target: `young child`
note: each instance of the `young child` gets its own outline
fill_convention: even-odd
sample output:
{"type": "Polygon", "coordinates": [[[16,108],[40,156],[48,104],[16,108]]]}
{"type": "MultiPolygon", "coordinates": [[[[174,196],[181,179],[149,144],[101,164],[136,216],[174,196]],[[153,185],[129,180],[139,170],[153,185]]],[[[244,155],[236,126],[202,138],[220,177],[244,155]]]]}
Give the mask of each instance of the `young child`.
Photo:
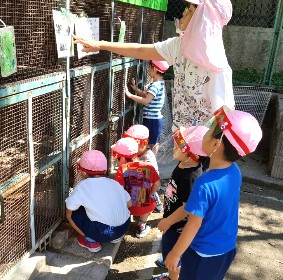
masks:
{"type": "Polygon", "coordinates": [[[80,235],[78,238],[78,244],[83,247],[87,248],[91,252],[97,252],[101,250],[101,246],[100,242],[106,242],[117,243],[126,232],[130,223],[130,212],[128,208],[132,205],[130,196],[123,188],[120,184],[113,180],[105,177],[107,169],[107,161],[105,155],[101,152],[97,150],[91,150],[83,153],[77,164],[78,169],[85,178],[78,183],[71,194],[66,200],[66,216],[70,224],[80,235]]]}
{"type": "Polygon", "coordinates": [[[238,213],[239,207],[240,189],[242,181],[241,173],[235,161],[248,154],[254,151],[262,137],[262,131],[257,121],[251,114],[237,110],[233,111],[228,111],[227,107],[223,106],[215,114],[214,120],[210,122],[210,129],[205,135],[202,142],[203,151],[210,157],[210,165],[208,170],[195,181],[194,186],[184,209],[186,210],[189,217],[187,222],[176,244],[167,256],[165,263],[168,269],[173,271],[177,271],[177,265],[182,255],[182,263],[179,280],[201,279],[203,280],[214,279],[223,279],[236,254],[236,242],[238,226],[238,213]]]}
{"type": "MultiPolygon", "coordinates": [[[[171,250],[177,241],[187,221],[187,213],[184,209],[185,202],[186,202],[192,189],[194,182],[202,173],[202,158],[207,155],[202,150],[202,141],[203,137],[208,130],[208,128],[204,127],[191,127],[187,128],[181,127],[174,133],[174,144],[173,155],[175,159],[179,161],[179,162],[173,172],[165,191],[164,204],[165,205],[163,218],[158,225],[159,230],[163,232],[162,241],[162,259],[165,260],[167,255],[171,250]]],[[[177,280],[180,273],[168,270],[170,280],[177,280]]],[[[167,274],[162,274],[159,276],[151,278],[155,280],[162,279],[168,279],[167,274]]],[[[157,261],[160,266],[160,259],[157,261]]]]}
{"type": "MultiPolygon", "coordinates": [[[[137,124],[132,126],[126,131],[124,133],[124,137],[130,137],[136,140],[138,144],[138,151],[137,155],[139,160],[145,162],[150,163],[155,169],[159,175],[158,166],[155,155],[149,147],[148,149],[149,132],[148,128],[146,126],[137,124]]],[[[163,211],[163,207],[162,203],[158,194],[156,191],[153,195],[154,200],[155,198],[156,206],[153,212],[157,213],[161,213],[163,211]]]]}
{"type": "Polygon", "coordinates": [[[158,150],[158,146],[159,137],[161,133],[163,124],[163,117],[161,113],[161,110],[164,104],[165,96],[165,83],[162,75],[166,72],[169,67],[168,63],[165,61],[156,61],[152,60],[149,61],[148,72],[153,81],[148,87],[146,91],[137,88],[135,84],[135,80],[133,78],[131,87],[139,96],[131,94],[130,92],[126,90],[125,93],[129,98],[135,101],[144,105],[143,112],[143,125],[149,129],[149,145],[153,152],[156,154],[158,150]]]}
{"type": "Polygon", "coordinates": [[[147,222],[148,217],[154,209],[156,204],[152,196],[160,186],[160,178],[153,166],[147,163],[138,161],[137,157],[138,145],[134,139],[128,137],[126,138],[122,138],[116,142],[116,144],[112,146],[112,155],[118,160],[119,167],[115,177],[115,180],[121,184],[130,195],[132,199],[132,207],[129,208],[132,215],[141,217],[138,223],[136,234],[137,237],[142,238],[150,231],[150,226],[147,222]]]}

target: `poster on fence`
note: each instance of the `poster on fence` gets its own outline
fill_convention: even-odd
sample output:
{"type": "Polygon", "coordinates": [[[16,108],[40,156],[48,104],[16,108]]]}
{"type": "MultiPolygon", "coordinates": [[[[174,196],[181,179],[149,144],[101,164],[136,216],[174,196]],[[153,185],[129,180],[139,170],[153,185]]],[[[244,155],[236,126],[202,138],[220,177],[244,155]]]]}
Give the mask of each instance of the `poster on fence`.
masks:
{"type": "MultiPolygon", "coordinates": [[[[99,18],[77,18],[75,22],[75,28],[76,36],[88,39],[89,40],[99,40],[99,18]]],[[[83,46],[82,44],[77,44],[78,57],[79,59],[87,55],[90,55],[95,53],[90,53],[82,52],[83,46]]],[[[95,52],[96,54],[100,52],[95,52]]]]}
{"type": "Polygon", "coordinates": [[[12,26],[6,26],[2,28],[0,28],[0,61],[1,75],[2,77],[6,77],[16,72],[17,70],[17,60],[16,56],[15,39],[14,27],[12,26]]]}
{"type": "Polygon", "coordinates": [[[74,47],[72,41],[72,37],[71,37],[74,31],[74,29],[75,15],[69,12],[68,13],[66,12],[53,10],[53,19],[55,32],[56,42],[57,48],[58,58],[69,57],[74,55],[74,47]]]}

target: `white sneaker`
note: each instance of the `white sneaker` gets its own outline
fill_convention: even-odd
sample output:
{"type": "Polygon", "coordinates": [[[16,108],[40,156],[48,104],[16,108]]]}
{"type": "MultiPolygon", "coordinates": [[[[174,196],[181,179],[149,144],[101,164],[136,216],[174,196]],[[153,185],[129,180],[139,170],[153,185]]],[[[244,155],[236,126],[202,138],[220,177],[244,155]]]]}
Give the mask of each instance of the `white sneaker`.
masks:
{"type": "Polygon", "coordinates": [[[115,239],[111,241],[110,242],[110,243],[115,244],[120,242],[121,241],[122,241],[124,236],[121,237],[116,239],[115,239]]]}
{"type": "Polygon", "coordinates": [[[137,227],[136,235],[138,238],[142,238],[145,237],[148,233],[150,231],[151,227],[150,225],[146,223],[147,224],[139,225],[137,227]]]}

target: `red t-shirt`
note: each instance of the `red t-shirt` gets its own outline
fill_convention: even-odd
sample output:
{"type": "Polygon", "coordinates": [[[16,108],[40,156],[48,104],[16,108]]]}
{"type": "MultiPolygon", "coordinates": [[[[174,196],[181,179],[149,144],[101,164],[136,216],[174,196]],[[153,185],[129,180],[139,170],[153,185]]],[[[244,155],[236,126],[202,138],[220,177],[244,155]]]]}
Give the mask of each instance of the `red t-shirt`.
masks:
{"type": "Polygon", "coordinates": [[[136,216],[140,216],[144,214],[149,213],[153,211],[156,205],[154,199],[149,195],[152,189],[152,185],[156,182],[160,180],[160,178],[155,169],[151,164],[143,162],[130,162],[120,166],[115,176],[115,180],[121,184],[130,195],[132,200],[133,206],[129,209],[132,215],[136,216]]]}

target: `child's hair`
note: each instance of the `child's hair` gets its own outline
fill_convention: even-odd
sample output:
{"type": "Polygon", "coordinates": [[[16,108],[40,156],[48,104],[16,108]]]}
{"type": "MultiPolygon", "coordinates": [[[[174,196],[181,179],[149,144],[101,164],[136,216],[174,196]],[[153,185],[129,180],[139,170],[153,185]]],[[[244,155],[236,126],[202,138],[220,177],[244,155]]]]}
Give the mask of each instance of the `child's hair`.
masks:
{"type": "Polygon", "coordinates": [[[240,155],[239,154],[235,147],[231,144],[225,135],[221,136],[223,135],[221,134],[223,133],[217,133],[218,131],[218,127],[216,127],[213,134],[213,138],[218,139],[220,139],[222,137],[222,142],[224,146],[224,155],[226,160],[232,162],[234,162],[243,157],[240,155]]]}

